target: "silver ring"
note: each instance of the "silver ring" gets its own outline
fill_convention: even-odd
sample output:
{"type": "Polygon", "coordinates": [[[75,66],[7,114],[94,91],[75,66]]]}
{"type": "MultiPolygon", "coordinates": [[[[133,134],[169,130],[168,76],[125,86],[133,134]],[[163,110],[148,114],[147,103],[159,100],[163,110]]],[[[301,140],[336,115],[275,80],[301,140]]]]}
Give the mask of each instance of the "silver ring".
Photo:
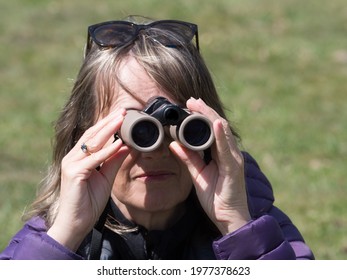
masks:
{"type": "Polygon", "coordinates": [[[81,149],[83,153],[89,154],[88,148],[86,144],[84,142],[81,146],[81,149]]]}

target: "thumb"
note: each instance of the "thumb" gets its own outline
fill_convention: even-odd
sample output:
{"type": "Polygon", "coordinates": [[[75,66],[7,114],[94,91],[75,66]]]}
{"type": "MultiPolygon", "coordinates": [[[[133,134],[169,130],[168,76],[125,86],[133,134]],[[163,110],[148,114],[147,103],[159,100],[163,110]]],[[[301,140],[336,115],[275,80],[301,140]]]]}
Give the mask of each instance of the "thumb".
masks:
{"type": "Polygon", "coordinates": [[[110,182],[111,187],[112,186],[115,179],[117,173],[120,167],[127,156],[129,154],[130,150],[127,146],[123,145],[119,150],[106,161],[102,164],[101,171],[105,177],[106,177],[108,182],[110,182]]]}
{"type": "Polygon", "coordinates": [[[193,184],[197,187],[203,188],[207,186],[208,178],[204,178],[204,173],[206,166],[206,164],[204,160],[202,155],[195,151],[190,150],[181,145],[177,142],[173,141],[175,142],[170,143],[169,149],[186,165],[191,175],[193,182],[193,184]]]}

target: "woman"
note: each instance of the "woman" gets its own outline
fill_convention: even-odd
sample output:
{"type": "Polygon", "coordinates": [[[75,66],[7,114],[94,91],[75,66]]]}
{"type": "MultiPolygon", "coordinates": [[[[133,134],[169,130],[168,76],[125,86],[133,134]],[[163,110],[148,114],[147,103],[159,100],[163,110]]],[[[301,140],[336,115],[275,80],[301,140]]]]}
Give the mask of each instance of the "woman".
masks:
{"type": "Polygon", "coordinates": [[[197,25],[185,22],[168,20],[141,24],[125,21],[105,22],[89,27],[85,58],[70,97],[56,124],[56,132],[53,162],[39,194],[32,207],[25,225],[13,238],[8,246],[0,255],[1,259],[311,259],[313,255],[300,234],[289,218],[272,204],[274,200],[271,186],[252,157],[238,149],[238,136],[228,122],[210,75],[199,52],[197,25]],[[204,115],[211,123],[215,142],[203,152],[190,149],[171,137],[165,128],[165,137],[157,149],[141,152],[114,135],[121,131],[123,122],[131,110],[142,111],[148,106],[148,101],[159,96],[166,98],[169,103],[187,109],[189,113],[204,115]]]}

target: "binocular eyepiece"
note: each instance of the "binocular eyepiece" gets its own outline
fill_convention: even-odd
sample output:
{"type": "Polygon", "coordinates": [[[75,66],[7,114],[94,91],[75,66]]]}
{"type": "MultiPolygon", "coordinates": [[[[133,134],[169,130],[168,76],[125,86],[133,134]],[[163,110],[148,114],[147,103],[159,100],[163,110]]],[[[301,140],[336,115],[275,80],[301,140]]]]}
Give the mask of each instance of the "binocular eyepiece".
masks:
{"type": "Polygon", "coordinates": [[[185,109],[175,104],[173,104],[163,97],[156,97],[148,102],[147,106],[143,111],[133,110],[128,110],[120,130],[117,135],[128,145],[137,150],[143,152],[155,151],[162,143],[166,132],[173,138],[191,150],[200,151],[204,150],[211,146],[214,140],[214,136],[211,122],[204,116],[198,113],[192,113],[185,109]]]}

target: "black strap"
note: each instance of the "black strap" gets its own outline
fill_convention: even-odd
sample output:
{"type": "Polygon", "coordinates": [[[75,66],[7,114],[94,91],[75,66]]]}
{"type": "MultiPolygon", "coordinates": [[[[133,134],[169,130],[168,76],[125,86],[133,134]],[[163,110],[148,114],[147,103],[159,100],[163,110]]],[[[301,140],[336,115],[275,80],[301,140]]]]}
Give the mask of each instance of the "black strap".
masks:
{"type": "Polygon", "coordinates": [[[92,236],[90,246],[90,250],[88,258],[88,260],[99,260],[100,258],[101,251],[102,245],[102,238],[103,234],[104,226],[110,207],[110,201],[108,201],[105,208],[102,213],[97,223],[94,227],[92,231],[92,236]]]}

